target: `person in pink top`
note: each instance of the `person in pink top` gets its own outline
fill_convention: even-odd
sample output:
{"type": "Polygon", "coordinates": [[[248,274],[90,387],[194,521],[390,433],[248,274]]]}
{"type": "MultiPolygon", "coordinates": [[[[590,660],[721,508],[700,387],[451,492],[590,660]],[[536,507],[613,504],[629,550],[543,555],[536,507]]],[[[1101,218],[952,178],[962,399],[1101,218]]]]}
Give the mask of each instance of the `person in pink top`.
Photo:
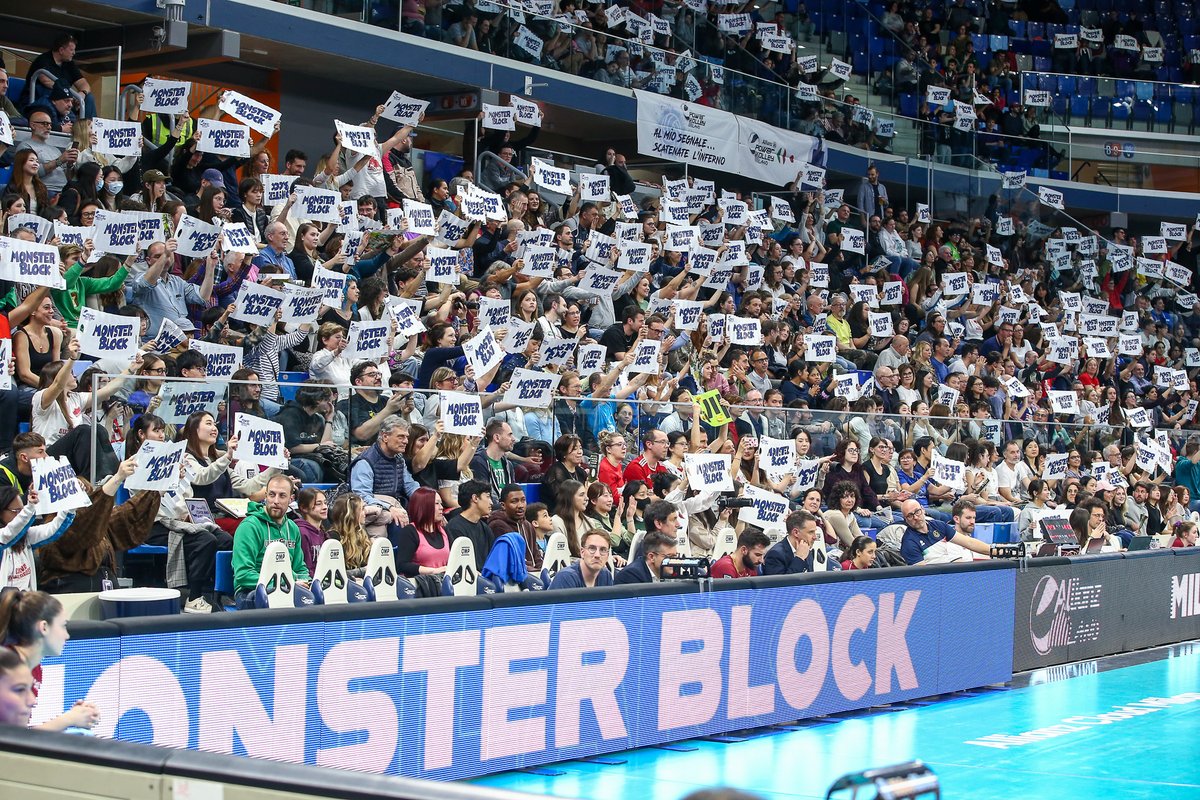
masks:
{"type": "Polygon", "coordinates": [[[389,538],[393,546],[397,569],[408,578],[424,574],[439,574],[444,572],[449,559],[449,539],[444,529],[445,521],[442,500],[435,490],[421,486],[409,500],[408,511],[410,524],[400,528],[389,526],[389,538]]]}

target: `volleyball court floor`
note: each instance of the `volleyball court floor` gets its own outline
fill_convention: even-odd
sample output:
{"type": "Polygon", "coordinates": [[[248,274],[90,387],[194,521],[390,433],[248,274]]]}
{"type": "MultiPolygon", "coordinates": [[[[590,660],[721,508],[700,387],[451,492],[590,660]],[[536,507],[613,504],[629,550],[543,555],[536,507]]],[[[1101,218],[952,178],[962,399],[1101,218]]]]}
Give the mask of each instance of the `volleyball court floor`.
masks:
{"type": "Polygon", "coordinates": [[[676,744],[683,751],[645,748],[600,757],[617,763],[566,762],[539,768],[547,773],[508,772],[474,780],[476,784],[560,797],[596,800],[676,800],[699,788],[728,785],[769,798],[824,798],[831,784],[846,773],[918,759],[928,764],[939,777],[943,799],[1008,800],[1015,798],[1200,800],[1200,641],[1018,675],[1011,687],[910,704],[897,711],[883,710],[803,723],[795,729],[765,729],[743,740],[723,742],[700,739],[676,744]]]}

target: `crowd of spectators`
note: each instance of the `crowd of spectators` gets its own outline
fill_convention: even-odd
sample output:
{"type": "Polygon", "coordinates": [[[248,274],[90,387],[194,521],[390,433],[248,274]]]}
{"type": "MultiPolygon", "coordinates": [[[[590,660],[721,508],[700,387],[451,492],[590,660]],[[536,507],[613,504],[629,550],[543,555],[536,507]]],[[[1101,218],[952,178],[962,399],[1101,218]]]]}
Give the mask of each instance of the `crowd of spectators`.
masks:
{"type": "MultiPolygon", "coordinates": [[[[10,389],[0,391],[0,483],[11,484],[0,530],[0,584],[60,592],[98,590],[119,576],[122,552],[145,542],[168,547],[165,583],[185,590],[187,611],[206,612],[222,604],[213,594],[215,553],[233,549],[237,599],[252,592],[266,541],[286,540],[301,581],[311,576],[320,542],[336,537],[352,571],[363,569],[373,536],[392,540],[398,571],[413,578],[445,572],[451,540],[468,538],[481,571],[498,541],[516,532],[528,571],[540,569],[548,537],[561,534],[577,564],[558,585],[659,581],[664,557],[710,554],[732,534],[738,547],[718,561],[719,574],[738,575],[972,558],[988,549],[971,534],[975,524],[1017,524],[1030,539],[1047,508],[1070,517],[1085,548],[1128,546],[1134,536],[1158,535],[1186,545],[1200,490],[1200,441],[1188,437],[1196,419],[1200,336],[1195,225],[1171,239],[1088,229],[1027,191],[1004,192],[963,225],[928,220],[928,207],[900,208],[871,167],[849,206],[837,194],[788,187],[769,199],[688,177],[668,178],[637,205],[549,195],[516,166],[480,187],[471,169],[419,186],[411,160],[413,126],[381,126],[379,107],[363,124],[378,128],[376,151],[362,156],[338,145],[315,160],[289,149],[278,173],[295,179],[287,200],[265,203],[263,176],[277,174],[262,139],[246,159],[201,153],[190,119],[143,120],[144,156],[115,159],[94,150],[85,117],[72,123],[76,147],[60,152],[38,132],[54,123],[50,111],[29,109],[32,137],[13,148],[16,169],[0,204],[6,248],[41,238],[58,247],[64,289],[9,282],[0,303],[0,335],[11,346],[10,389]],[[238,318],[238,298],[254,285],[307,285],[330,271],[345,276],[341,295],[308,321],[250,324],[238,318]],[[125,259],[94,252],[92,239],[69,245],[37,221],[88,228],[101,210],[159,212],[165,234],[125,259]],[[172,379],[209,380],[205,343],[234,347],[241,361],[221,405],[170,422],[161,415],[172,379]],[[32,524],[32,463],[48,455],[65,458],[86,482],[89,507],[32,524]],[[83,308],[129,317],[140,324],[142,349],[129,363],[87,363],[76,328],[83,308]],[[765,524],[688,479],[689,456],[727,456],[735,495],[780,497],[790,513],[765,524]],[[245,224],[259,250],[182,257],[176,234],[190,217],[245,224]],[[180,483],[163,492],[124,490],[144,442],[186,441],[180,483]],[[240,461],[238,419],[248,415],[281,424],[288,466],[265,469],[240,461]],[[340,224],[305,219],[296,191],[307,186],[337,191],[356,211],[340,224]],[[438,395],[453,391],[479,396],[482,415],[476,436],[448,432],[438,395]],[[390,320],[387,353],[371,360],[347,356],[354,324],[390,320]],[[549,376],[555,387],[547,405],[510,394],[519,369],[549,376]],[[427,200],[438,215],[438,235],[410,233],[406,213],[427,200]],[[673,242],[664,197],[688,201],[689,238],[673,242]],[[793,470],[771,471],[759,456],[770,440],[790,441],[793,470]],[[434,281],[429,247],[457,252],[460,274],[434,281]],[[471,345],[493,336],[503,352],[494,363],[473,364],[471,345]],[[525,257],[544,245],[554,256],[545,273],[533,275],[525,257]],[[307,373],[307,384],[292,394],[278,382],[281,370],[307,373]],[[485,219],[467,218],[472,198],[496,200],[485,219]],[[602,347],[600,363],[578,371],[587,347],[602,347]],[[521,483],[540,483],[540,502],[527,504],[521,483]],[[161,346],[169,322],[183,343],[161,346]],[[945,464],[961,466],[961,481],[946,479],[945,464]],[[251,500],[246,514],[220,501],[251,500]],[[604,290],[592,278],[612,274],[604,290]]],[[[610,149],[597,166],[615,187],[634,184],[622,154],[610,149]]],[[[507,164],[531,138],[489,134],[484,143],[507,164]]]]}
{"type": "MultiPolygon", "coordinates": [[[[1019,72],[1017,39],[1024,41],[1026,23],[1043,23],[1020,53],[1046,53],[1042,71],[1154,81],[1195,78],[1198,60],[1169,25],[1161,31],[1148,30],[1139,11],[1089,12],[1073,25],[1058,3],[980,3],[961,0],[933,3],[894,0],[860,20],[861,14],[824,13],[820,28],[804,3],[790,2],[766,12],[759,5],[675,2],[614,4],[572,3],[422,3],[412,0],[400,9],[402,31],[595,79],[614,86],[649,90],[762,119],[776,126],[874,151],[891,152],[895,118],[864,109],[860,99],[841,91],[845,80],[831,70],[833,57],[850,61],[855,53],[832,46],[837,33],[843,42],[864,23],[874,36],[892,39],[861,77],[892,104],[892,110],[920,120],[920,153],[946,163],[973,166],[975,159],[1004,165],[1026,146],[1036,152],[1024,166],[1053,170],[1063,153],[1038,141],[1055,93],[1044,103],[1026,106],[1019,72]],[[929,100],[929,87],[950,89],[949,101],[929,100]],[[900,95],[916,95],[916,107],[903,107],[900,95]],[[958,105],[970,110],[970,122],[964,123],[958,105]]],[[[376,13],[376,24],[395,25],[395,14],[376,13]]]]}

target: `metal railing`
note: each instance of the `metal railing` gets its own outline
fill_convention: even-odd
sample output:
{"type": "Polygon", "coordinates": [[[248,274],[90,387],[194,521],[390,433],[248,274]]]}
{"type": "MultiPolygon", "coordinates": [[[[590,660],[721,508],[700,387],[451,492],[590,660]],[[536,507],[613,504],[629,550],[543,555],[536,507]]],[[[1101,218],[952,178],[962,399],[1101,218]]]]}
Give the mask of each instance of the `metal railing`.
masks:
{"type": "MultiPolygon", "coordinates": [[[[806,458],[831,456],[840,438],[858,438],[866,433],[893,441],[897,453],[922,436],[931,436],[942,453],[949,444],[985,437],[1001,448],[1009,440],[1037,439],[1045,452],[1063,452],[1068,448],[1099,452],[1106,445],[1121,438],[1121,427],[1062,421],[1045,422],[1001,420],[998,430],[982,437],[983,421],[957,416],[935,417],[777,407],[723,404],[729,417],[750,423],[774,439],[796,439],[804,432],[811,445],[806,458]],[[866,425],[852,427],[851,423],[862,420],[866,425]]],[[[536,452],[542,460],[525,471],[536,481],[550,465],[555,439],[566,433],[580,436],[593,474],[600,455],[597,436],[603,431],[616,430],[623,434],[628,442],[627,461],[637,457],[647,432],[659,428],[673,413],[690,426],[693,404],[641,399],[566,397],[556,395],[548,410],[526,408],[519,414],[508,408],[497,411],[484,410],[485,421],[496,416],[509,422],[517,434],[516,452],[521,463],[536,452]]],[[[420,436],[431,432],[438,416],[439,391],[424,389],[397,390],[412,398],[411,409],[425,408],[422,416],[429,423],[409,439],[412,447],[420,436]]],[[[237,385],[258,385],[259,381],[209,380],[205,383],[220,387],[224,402],[214,415],[221,432],[219,448],[223,450],[234,424],[228,389],[237,385]]],[[[308,381],[279,384],[286,392],[312,386],[344,396],[361,387],[308,381]]],[[[332,441],[354,457],[369,445],[353,445],[349,432],[346,439],[332,441]]],[[[1170,430],[1173,445],[1180,447],[1196,430],[1170,430]]],[[[92,420],[101,419],[102,407],[93,391],[90,411],[92,420]]],[[[195,383],[185,378],[148,376],[164,385],[175,383],[195,383]]],[[[122,376],[106,374],[94,376],[94,386],[122,376]]],[[[407,402],[399,413],[411,422],[413,414],[407,402]]],[[[92,463],[96,465],[98,444],[93,436],[92,463]]],[[[340,482],[348,477],[328,475],[328,482],[340,482]]],[[[478,446],[464,437],[459,446],[478,446]]],[[[716,436],[719,429],[704,427],[705,431],[716,436]]],[[[94,468],[89,478],[93,483],[99,478],[94,468]]],[[[385,388],[380,391],[385,398],[392,393],[385,388]]],[[[119,445],[118,458],[123,458],[123,446],[119,445]]],[[[171,423],[181,430],[182,423],[171,423]]],[[[726,452],[733,452],[732,441],[726,452]]]]}

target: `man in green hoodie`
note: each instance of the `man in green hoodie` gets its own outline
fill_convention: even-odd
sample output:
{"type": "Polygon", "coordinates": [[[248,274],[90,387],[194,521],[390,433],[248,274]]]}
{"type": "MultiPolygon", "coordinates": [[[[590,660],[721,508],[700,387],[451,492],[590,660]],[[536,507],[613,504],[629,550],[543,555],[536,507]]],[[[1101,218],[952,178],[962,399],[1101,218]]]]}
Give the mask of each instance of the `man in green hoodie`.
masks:
{"type": "Polygon", "coordinates": [[[252,596],[256,588],[267,546],[271,541],[283,541],[290,550],[294,580],[307,588],[310,583],[310,577],[304,560],[299,528],[287,515],[294,489],[291,479],[285,475],[278,475],[269,480],[263,503],[250,502],[248,514],[235,531],[232,559],[234,578],[235,597],[240,608],[246,599],[252,596]]]}

